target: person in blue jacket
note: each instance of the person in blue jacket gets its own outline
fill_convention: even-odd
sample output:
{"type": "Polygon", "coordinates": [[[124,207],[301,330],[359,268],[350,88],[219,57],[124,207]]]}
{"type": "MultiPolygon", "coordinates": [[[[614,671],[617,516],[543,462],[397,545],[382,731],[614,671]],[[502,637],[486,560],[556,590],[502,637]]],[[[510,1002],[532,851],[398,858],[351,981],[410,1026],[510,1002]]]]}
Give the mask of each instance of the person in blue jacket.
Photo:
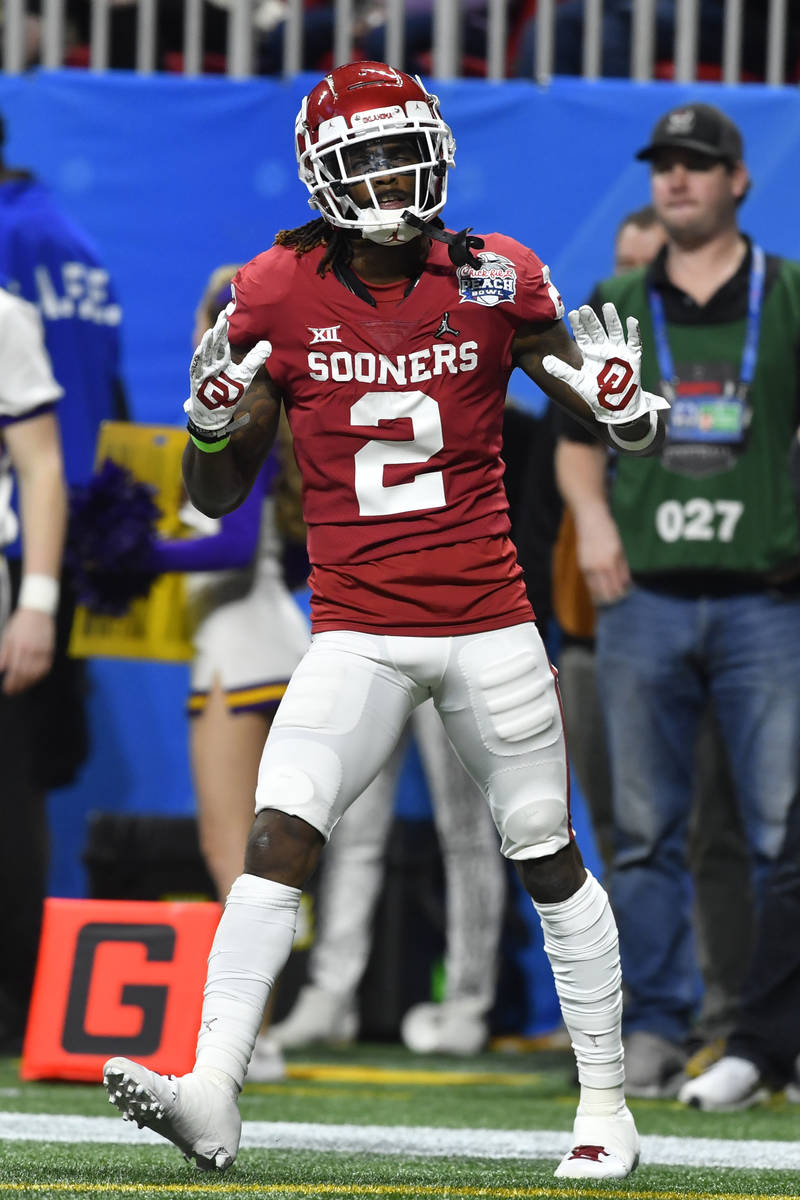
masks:
{"type": "MultiPolygon", "coordinates": [[[[5,154],[5,125],[0,117],[0,282],[12,293],[35,305],[42,317],[45,342],[56,378],[64,393],[58,408],[67,485],[85,483],[91,473],[100,422],[126,416],[119,367],[121,310],[109,274],[93,242],[31,171],[7,165],[5,154]]],[[[5,915],[5,968],[0,986],[0,1049],[16,1053],[22,1040],[37,951],[47,867],[47,825],[44,800],[49,790],[71,783],[88,752],[85,663],[66,657],[75,596],[66,573],[60,582],[56,645],[52,668],[40,682],[19,695],[0,695],[0,745],[17,747],[15,754],[3,757],[2,816],[6,832],[0,851],[0,906],[5,915]]],[[[22,551],[18,540],[6,548],[14,604],[19,590],[22,551]]]]}

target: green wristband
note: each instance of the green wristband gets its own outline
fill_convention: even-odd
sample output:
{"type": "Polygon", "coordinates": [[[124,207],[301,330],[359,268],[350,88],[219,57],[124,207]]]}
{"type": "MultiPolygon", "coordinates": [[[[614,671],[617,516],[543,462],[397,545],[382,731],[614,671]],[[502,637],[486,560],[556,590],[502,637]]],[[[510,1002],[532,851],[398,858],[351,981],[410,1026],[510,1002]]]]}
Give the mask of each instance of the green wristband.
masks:
{"type": "Polygon", "coordinates": [[[224,449],[229,444],[230,436],[211,443],[202,441],[190,434],[190,439],[195,446],[201,451],[205,453],[216,453],[224,449]]]}

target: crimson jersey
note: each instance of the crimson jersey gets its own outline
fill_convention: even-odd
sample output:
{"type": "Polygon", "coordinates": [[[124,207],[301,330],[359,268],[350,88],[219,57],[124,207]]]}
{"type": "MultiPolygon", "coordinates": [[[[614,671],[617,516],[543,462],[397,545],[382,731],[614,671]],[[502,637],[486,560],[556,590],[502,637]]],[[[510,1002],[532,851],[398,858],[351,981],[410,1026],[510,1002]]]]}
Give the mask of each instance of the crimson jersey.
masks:
{"type": "Polygon", "coordinates": [[[532,616],[508,534],[510,527],[502,478],[502,424],[513,337],[522,323],[556,321],[564,309],[546,268],[532,251],[506,236],[487,234],[479,268],[452,266],[445,246],[434,242],[420,278],[405,296],[399,287],[396,300],[370,305],[329,270],[323,278],[317,274],[322,248],[298,257],[293,249],[275,246],[248,263],[235,277],[229,341],[243,349],[266,337],[274,347],[266,367],[283,395],[303,483],[303,510],[309,531],[313,630],[345,628],[392,633],[441,635],[501,627],[532,616]]]}

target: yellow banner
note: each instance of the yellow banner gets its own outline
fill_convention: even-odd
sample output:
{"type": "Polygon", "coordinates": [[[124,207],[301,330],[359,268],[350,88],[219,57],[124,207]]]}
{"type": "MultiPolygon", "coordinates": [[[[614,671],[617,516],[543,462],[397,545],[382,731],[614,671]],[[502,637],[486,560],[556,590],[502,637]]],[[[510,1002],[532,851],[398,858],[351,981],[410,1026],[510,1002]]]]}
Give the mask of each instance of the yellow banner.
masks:
{"type": "MultiPolygon", "coordinates": [[[[183,574],[169,573],[157,577],[147,597],[134,600],[125,616],[116,617],[93,613],[81,605],[76,609],[68,652],[75,657],[93,656],[171,661],[189,661],[193,654],[183,574]]],[[[181,460],[187,437],[185,429],[172,426],[107,421],[101,424],[95,458],[97,467],[107,458],[129,469],[136,479],[155,487],[154,498],[162,513],[157,525],[158,535],[168,538],[180,537],[188,532],[178,516],[184,497],[181,469],[181,460]]]]}

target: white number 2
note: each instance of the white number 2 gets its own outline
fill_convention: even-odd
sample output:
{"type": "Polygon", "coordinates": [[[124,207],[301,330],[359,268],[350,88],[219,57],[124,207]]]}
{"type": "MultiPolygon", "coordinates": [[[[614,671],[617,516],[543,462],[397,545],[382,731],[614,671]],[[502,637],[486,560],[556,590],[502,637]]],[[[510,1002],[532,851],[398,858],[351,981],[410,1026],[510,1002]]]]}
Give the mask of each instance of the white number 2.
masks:
{"type": "Polygon", "coordinates": [[[388,466],[421,466],[444,447],[439,406],[433,398],[419,391],[399,392],[368,392],[352,405],[350,412],[351,426],[377,426],[379,421],[406,418],[411,421],[412,439],[402,441],[373,439],[355,454],[355,489],[361,516],[382,516],[445,506],[444,480],[442,471],[423,472],[407,483],[389,484],[384,483],[384,468],[388,466]]]}

